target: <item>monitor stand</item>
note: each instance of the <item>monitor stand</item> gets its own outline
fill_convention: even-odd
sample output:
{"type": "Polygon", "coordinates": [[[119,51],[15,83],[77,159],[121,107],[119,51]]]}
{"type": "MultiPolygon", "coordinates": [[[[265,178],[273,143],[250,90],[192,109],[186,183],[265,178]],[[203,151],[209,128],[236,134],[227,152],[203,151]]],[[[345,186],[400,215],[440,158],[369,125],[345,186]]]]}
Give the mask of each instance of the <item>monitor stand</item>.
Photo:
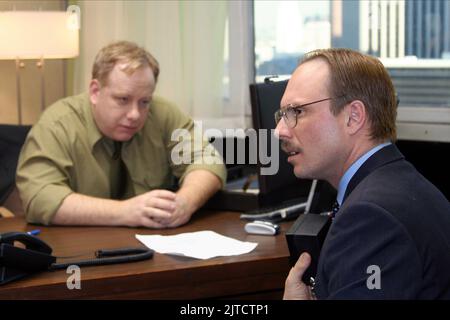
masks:
{"type": "Polygon", "coordinates": [[[256,210],[261,208],[281,205],[285,202],[305,202],[307,198],[305,190],[301,190],[298,185],[292,185],[272,192],[268,194],[261,194],[259,189],[258,176],[253,172],[247,172],[244,176],[228,181],[226,186],[212,197],[205,205],[204,208],[208,209],[237,211],[242,212],[256,210]]]}

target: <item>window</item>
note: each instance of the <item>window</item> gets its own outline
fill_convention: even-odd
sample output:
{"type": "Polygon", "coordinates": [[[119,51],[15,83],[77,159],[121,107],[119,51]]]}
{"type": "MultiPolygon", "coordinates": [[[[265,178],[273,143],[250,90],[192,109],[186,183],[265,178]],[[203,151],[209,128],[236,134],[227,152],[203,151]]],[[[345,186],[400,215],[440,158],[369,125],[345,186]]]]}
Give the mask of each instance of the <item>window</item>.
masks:
{"type": "Polygon", "coordinates": [[[275,75],[286,77],[290,75],[294,70],[298,63],[299,58],[305,53],[318,48],[326,48],[331,46],[330,1],[254,1],[254,8],[255,57],[255,67],[257,80],[262,80],[265,76],[275,75]]]}
{"type": "Polygon", "coordinates": [[[410,139],[450,141],[450,1],[442,0],[417,0],[413,1],[393,0],[371,0],[349,1],[338,0],[306,1],[262,1],[254,0],[255,62],[256,80],[261,81],[265,76],[277,75],[287,77],[292,73],[303,54],[316,48],[337,47],[346,47],[379,57],[390,73],[400,100],[398,115],[399,138],[410,139]]]}

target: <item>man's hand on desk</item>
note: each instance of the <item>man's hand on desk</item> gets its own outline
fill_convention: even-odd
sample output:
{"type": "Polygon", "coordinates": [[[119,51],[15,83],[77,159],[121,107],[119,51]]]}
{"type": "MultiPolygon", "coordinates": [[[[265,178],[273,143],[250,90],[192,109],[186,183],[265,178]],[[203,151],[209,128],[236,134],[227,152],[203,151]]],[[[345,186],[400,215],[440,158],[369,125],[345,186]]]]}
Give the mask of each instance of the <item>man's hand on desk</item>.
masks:
{"type": "Polygon", "coordinates": [[[150,228],[167,228],[168,222],[172,220],[174,212],[176,208],[176,194],[167,190],[154,190],[144,194],[122,201],[122,210],[126,225],[134,227],[139,226],[144,226],[150,228]]]}
{"type": "Polygon", "coordinates": [[[124,201],[123,202],[123,212],[126,213],[126,220],[125,224],[129,226],[144,226],[150,228],[173,228],[184,224],[188,222],[193,214],[193,210],[189,207],[188,202],[184,197],[185,196],[166,190],[154,190],[124,201]]]}
{"type": "Polygon", "coordinates": [[[91,197],[79,194],[73,193],[66,197],[58,211],[53,218],[52,224],[59,225],[99,225],[162,228],[168,228],[175,227],[188,222],[196,208],[188,204],[191,202],[186,201],[184,196],[167,190],[157,189],[126,200],[114,200],[91,197]]]}
{"type": "Polygon", "coordinates": [[[285,289],[283,299],[286,300],[309,300],[314,299],[314,297],[309,286],[302,282],[302,278],[303,274],[309,266],[311,262],[311,258],[309,254],[305,252],[301,254],[298,260],[295,265],[290,271],[285,283],[285,289]]]}
{"type": "Polygon", "coordinates": [[[180,226],[188,222],[193,214],[197,210],[221,187],[221,183],[218,177],[211,173],[205,170],[194,170],[187,174],[180,188],[176,193],[165,190],[155,190],[125,201],[125,203],[131,207],[125,209],[131,212],[135,212],[136,216],[127,224],[131,226],[145,226],[151,228],[172,228],[180,226]]]}
{"type": "Polygon", "coordinates": [[[165,221],[167,227],[171,228],[180,226],[188,222],[196,209],[189,205],[189,201],[181,194],[177,193],[175,200],[175,208],[171,217],[165,221]]]}
{"type": "Polygon", "coordinates": [[[181,226],[189,221],[193,213],[201,207],[221,186],[220,179],[210,172],[203,170],[194,170],[186,175],[181,187],[176,193],[167,190],[157,189],[123,201],[98,198],[75,193],[67,196],[54,216],[51,223],[58,225],[94,225],[127,226],[138,227],[142,226],[150,228],[171,228],[181,226]]]}

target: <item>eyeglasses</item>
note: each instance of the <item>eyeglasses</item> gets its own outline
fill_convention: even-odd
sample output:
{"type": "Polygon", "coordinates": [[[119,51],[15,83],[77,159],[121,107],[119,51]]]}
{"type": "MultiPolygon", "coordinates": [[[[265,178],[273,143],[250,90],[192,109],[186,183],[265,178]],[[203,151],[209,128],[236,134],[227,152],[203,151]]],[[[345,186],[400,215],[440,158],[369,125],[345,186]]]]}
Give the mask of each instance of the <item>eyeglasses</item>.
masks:
{"type": "MultiPolygon", "coordinates": [[[[331,98],[327,98],[300,105],[295,106],[295,105],[290,104],[285,108],[280,109],[274,113],[274,115],[276,124],[277,126],[279,122],[283,117],[286,123],[291,129],[296,127],[298,115],[299,115],[303,112],[302,108],[310,105],[329,100],[337,99],[333,98],[329,97],[331,98]]],[[[336,98],[339,98],[343,96],[340,96],[336,98]]]]}

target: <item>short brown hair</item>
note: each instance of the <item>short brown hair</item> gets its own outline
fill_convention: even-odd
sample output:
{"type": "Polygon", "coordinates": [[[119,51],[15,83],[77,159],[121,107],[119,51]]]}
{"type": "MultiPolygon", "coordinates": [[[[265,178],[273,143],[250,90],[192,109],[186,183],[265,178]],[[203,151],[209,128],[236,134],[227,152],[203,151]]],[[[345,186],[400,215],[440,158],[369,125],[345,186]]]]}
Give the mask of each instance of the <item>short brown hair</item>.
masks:
{"type": "Polygon", "coordinates": [[[147,51],[134,43],[126,41],[117,41],[119,42],[114,42],[102,48],[97,54],[94,61],[92,72],[92,79],[97,79],[104,86],[107,82],[108,75],[118,62],[124,62],[126,66],[123,71],[129,74],[131,74],[141,67],[148,65],[152,69],[154,76],[156,82],[159,74],[159,62],[147,51]]]}
{"type": "Polygon", "coordinates": [[[388,73],[381,62],[377,58],[348,49],[333,48],[331,49],[319,49],[306,54],[300,64],[304,63],[313,59],[320,58],[324,59],[329,65],[331,75],[329,93],[334,97],[342,97],[333,101],[331,105],[331,110],[334,115],[339,114],[346,104],[355,100],[359,100],[364,103],[371,127],[371,138],[378,141],[389,139],[392,141],[396,141],[396,128],[397,104],[394,86],[388,73]]]}

